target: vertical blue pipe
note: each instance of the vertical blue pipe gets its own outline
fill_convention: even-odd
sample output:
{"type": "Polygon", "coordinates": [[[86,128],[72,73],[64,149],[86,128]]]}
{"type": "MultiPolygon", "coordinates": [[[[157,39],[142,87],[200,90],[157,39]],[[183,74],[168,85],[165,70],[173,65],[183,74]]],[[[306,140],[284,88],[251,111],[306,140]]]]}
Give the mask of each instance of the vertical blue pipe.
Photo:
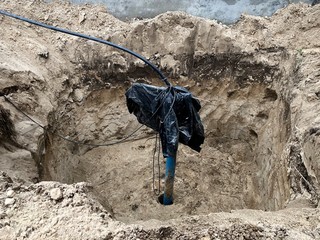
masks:
{"type": "Polygon", "coordinates": [[[166,164],[165,181],[164,191],[163,200],[163,204],[165,205],[169,205],[173,204],[173,193],[174,179],[175,171],[176,161],[175,157],[168,156],[166,160],[166,164]]]}

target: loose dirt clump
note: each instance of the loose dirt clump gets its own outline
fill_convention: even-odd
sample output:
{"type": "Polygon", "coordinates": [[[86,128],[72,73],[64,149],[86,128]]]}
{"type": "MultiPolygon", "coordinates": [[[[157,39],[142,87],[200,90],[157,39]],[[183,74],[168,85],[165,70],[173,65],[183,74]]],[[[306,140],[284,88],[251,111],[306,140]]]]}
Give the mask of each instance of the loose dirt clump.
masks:
{"type": "Polygon", "coordinates": [[[104,7],[89,5],[74,5],[64,2],[27,1],[22,4],[4,0],[2,5],[4,10],[50,24],[103,38],[129,48],[148,58],[161,69],[173,84],[186,87],[200,100],[202,107],[200,114],[205,127],[206,139],[200,154],[180,145],[178,153],[173,205],[164,207],[157,202],[157,193],[163,189],[164,162],[160,153],[160,172],[157,165],[156,134],[144,126],[129,138],[121,141],[139,127],[135,117],[127,112],[124,93],[132,83],[163,84],[149,68],[133,57],[110,47],[48,30],[1,16],[0,67],[1,93],[6,93],[7,99],[0,97],[0,181],[0,235],[7,239],[260,239],[316,239],[320,237],[318,212],[320,170],[318,162],[319,103],[320,47],[318,39],[320,7],[301,4],[290,5],[267,18],[244,15],[235,25],[225,26],[214,21],[191,16],[181,12],[168,12],[151,19],[123,22],[108,14],[104,7]]]}

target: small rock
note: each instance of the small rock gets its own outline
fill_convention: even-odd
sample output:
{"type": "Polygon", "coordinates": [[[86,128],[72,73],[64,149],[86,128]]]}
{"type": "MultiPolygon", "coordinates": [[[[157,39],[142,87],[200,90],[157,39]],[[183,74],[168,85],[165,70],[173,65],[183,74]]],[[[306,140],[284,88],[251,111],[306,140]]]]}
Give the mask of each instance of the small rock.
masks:
{"type": "Polygon", "coordinates": [[[81,14],[80,12],[79,19],[79,24],[83,23],[86,19],[86,13],[82,12],[81,14]]]}
{"type": "Polygon", "coordinates": [[[72,198],[65,198],[61,204],[61,207],[68,207],[72,202],[72,198]]]}
{"type": "Polygon", "coordinates": [[[75,206],[82,206],[84,204],[83,199],[80,195],[81,194],[75,194],[73,198],[73,202],[72,205],[75,206]]]}
{"type": "Polygon", "coordinates": [[[73,189],[66,189],[64,193],[65,196],[69,198],[72,198],[74,196],[75,192],[73,189]]]}
{"type": "Polygon", "coordinates": [[[56,217],[52,219],[50,226],[55,226],[58,222],[58,218],[56,217]]]}
{"type": "Polygon", "coordinates": [[[84,98],[84,94],[82,90],[80,89],[75,89],[73,93],[73,100],[77,102],[81,102],[84,98]]]}
{"type": "Polygon", "coordinates": [[[112,84],[108,82],[105,84],[105,88],[110,89],[112,85],[110,85],[112,84]]]}
{"type": "Polygon", "coordinates": [[[39,201],[39,196],[33,196],[32,199],[32,201],[36,202],[39,201]]]}
{"type": "Polygon", "coordinates": [[[5,218],[7,215],[6,213],[1,210],[0,211],[0,220],[5,218]]]}
{"type": "Polygon", "coordinates": [[[15,203],[15,199],[13,198],[6,198],[5,200],[5,204],[4,202],[5,206],[9,206],[14,204],[15,203]]]}
{"type": "Polygon", "coordinates": [[[202,240],[210,240],[211,239],[210,236],[205,236],[200,239],[202,240]]]}
{"type": "Polygon", "coordinates": [[[39,52],[38,51],[38,56],[42,58],[47,59],[49,58],[49,52],[47,50],[43,50],[39,52]]]}
{"type": "Polygon", "coordinates": [[[15,192],[14,191],[10,189],[10,190],[7,191],[6,194],[8,198],[12,198],[14,196],[15,192]]]}
{"type": "Polygon", "coordinates": [[[58,188],[54,188],[50,190],[50,198],[57,201],[63,198],[63,196],[62,191],[58,188]]]}
{"type": "Polygon", "coordinates": [[[7,175],[8,174],[2,171],[0,171],[0,178],[3,182],[12,183],[13,183],[12,179],[7,175]]]}

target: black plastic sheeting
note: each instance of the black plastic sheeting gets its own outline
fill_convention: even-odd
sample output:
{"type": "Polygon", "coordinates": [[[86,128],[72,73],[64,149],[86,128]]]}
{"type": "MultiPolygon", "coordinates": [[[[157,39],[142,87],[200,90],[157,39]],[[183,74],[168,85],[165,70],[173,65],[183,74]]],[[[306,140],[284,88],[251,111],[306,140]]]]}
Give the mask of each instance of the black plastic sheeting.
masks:
{"type": "Polygon", "coordinates": [[[201,145],[204,141],[204,129],[200,117],[198,113],[201,107],[200,102],[192,96],[192,94],[184,88],[180,87],[158,87],[150,85],[137,83],[139,84],[134,84],[126,91],[127,106],[130,113],[134,113],[140,123],[149,127],[158,132],[159,132],[161,140],[163,153],[164,157],[176,157],[178,142],[182,143],[199,152],[201,149],[201,145]]]}

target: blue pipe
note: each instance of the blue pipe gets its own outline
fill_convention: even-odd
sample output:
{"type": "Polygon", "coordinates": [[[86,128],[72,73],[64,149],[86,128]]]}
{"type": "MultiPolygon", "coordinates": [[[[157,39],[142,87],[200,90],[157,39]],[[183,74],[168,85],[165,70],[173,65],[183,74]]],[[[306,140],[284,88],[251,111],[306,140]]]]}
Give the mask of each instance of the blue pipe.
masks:
{"type": "Polygon", "coordinates": [[[174,179],[175,173],[176,161],[175,157],[172,157],[170,156],[166,158],[166,165],[165,180],[165,184],[163,198],[163,205],[169,205],[173,204],[173,193],[174,179]]]}
{"type": "MultiPolygon", "coordinates": [[[[10,17],[36,25],[45,28],[56,31],[75,36],[90,40],[111,46],[118,49],[128,53],[136,57],[141,60],[148,65],[158,74],[160,78],[167,86],[171,87],[171,85],[166,78],[158,68],[149,61],[140,55],[128,49],[110,42],[94,37],[87,35],[75,32],[61,28],[52,26],[26,18],[4,11],[0,9],[0,14],[10,17]]],[[[175,157],[168,156],[166,162],[165,186],[163,197],[163,205],[169,205],[173,204],[173,190],[174,180],[176,161],[175,157]]]]}

